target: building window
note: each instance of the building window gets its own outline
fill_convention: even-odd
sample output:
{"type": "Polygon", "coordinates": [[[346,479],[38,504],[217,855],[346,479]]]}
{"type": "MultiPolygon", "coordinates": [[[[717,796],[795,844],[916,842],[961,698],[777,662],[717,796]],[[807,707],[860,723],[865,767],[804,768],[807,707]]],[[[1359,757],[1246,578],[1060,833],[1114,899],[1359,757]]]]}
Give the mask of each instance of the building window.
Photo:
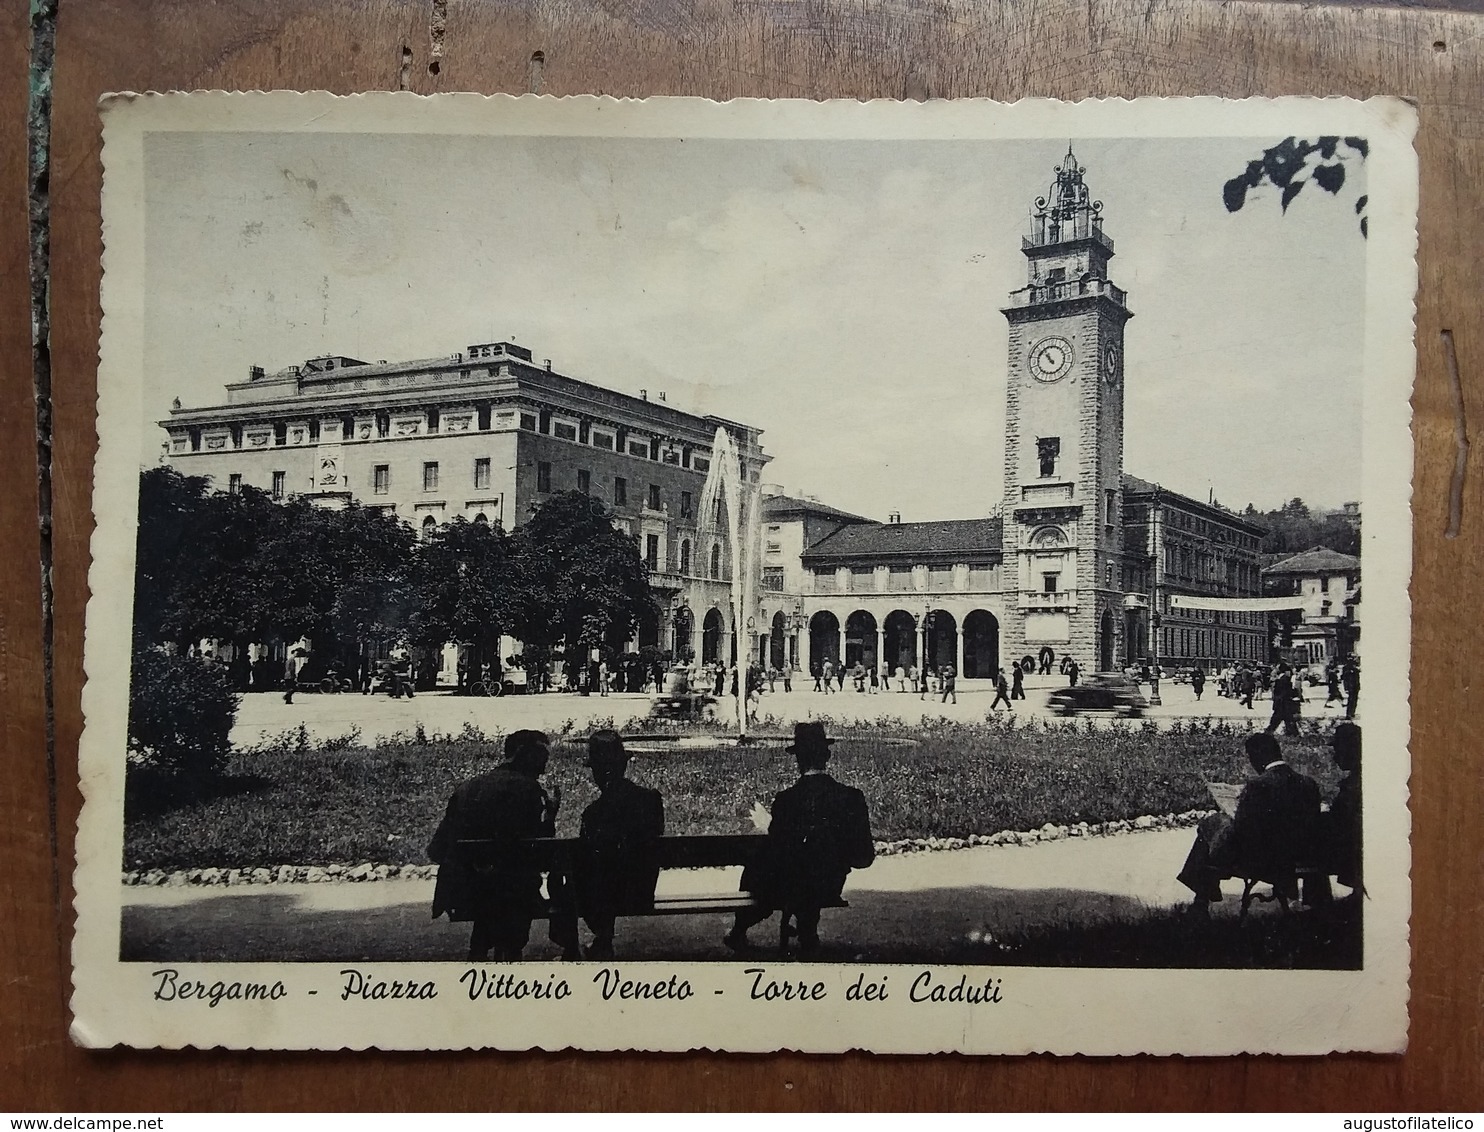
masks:
{"type": "Polygon", "coordinates": [[[661,487],[657,484],[650,484],[648,488],[647,505],[651,510],[661,510],[661,487]]]}
{"type": "Polygon", "coordinates": [[[241,490],[242,480],[242,475],[239,473],[230,473],[228,491],[233,494],[239,494],[241,490]]]}
{"type": "Polygon", "coordinates": [[[384,495],[389,493],[390,481],[390,465],[382,464],[373,467],[373,492],[377,495],[384,495]]]}
{"type": "Polygon", "coordinates": [[[709,471],[710,466],[710,462],[709,458],[697,456],[692,458],[692,467],[695,471],[704,473],[709,471]]]}
{"type": "Polygon", "coordinates": [[[591,433],[591,442],[594,447],[610,450],[614,448],[614,437],[610,434],[594,431],[591,433]]]}
{"type": "Polygon", "coordinates": [[[648,458],[650,450],[647,442],[643,441],[630,441],[628,445],[628,454],[635,457],[648,458]]]}
{"type": "Polygon", "coordinates": [[[659,562],[659,536],[655,534],[645,534],[645,560],[647,567],[651,570],[657,570],[659,562]]]}
{"type": "Polygon", "coordinates": [[[1060,452],[1060,437],[1045,437],[1036,439],[1040,473],[1041,477],[1050,477],[1056,475],[1056,467],[1060,452]]]}
{"type": "Polygon", "coordinates": [[[1044,593],[1050,594],[1058,591],[1059,583],[1059,572],[1043,572],[1042,577],[1043,585],[1042,589],[1044,593]]]}
{"type": "Polygon", "coordinates": [[[763,567],[763,590],[774,592],[782,592],[784,588],[784,567],[763,567]]]}
{"type": "Polygon", "coordinates": [[[379,410],[376,414],[376,429],[378,438],[387,438],[390,433],[390,416],[388,412],[379,410]]]}
{"type": "Polygon", "coordinates": [[[427,515],[424,519],[421,526],[421,532],[423,540],[426,541],[431,539],[436,529],[436,521],[433,515],[427,515]]]}
{"type": "Polygon", "coordinates": [[[551,491],[551,466],[549,462],[542,461],[537,463],[537,488],[538,492],[546,493],[551,491]]]}
{"type": "Polygon", "coordinates": [[[777,554],[782,552],[781,543],[777,541],[770,541],[766,543],[766,551],[770,554],[777,554]]]}
{"type": "Polygon", "coordinates": [[[719,544],[714,544],[711,551],[710,570],[710,577],[713,579],[720,579],[721,575],[721,548],[719,544]]]}
{"type": "Polygon", "coordinates": [[[486,489],[490,487],[491,460],[487,458],[476,458],[474,462],[473,480],[475,489],[486,489]]]}
{"type": "Polygon", "coordinates": [[[439,466],[437,462],[425,462],[423,466],[422,479],[422,491],[427,492],[433,492],[437,490],[439,485],[439,466]]]}
{"type": "Polygon", "coordinates": [[[476,427],[482,431],[491,429],[491,407],[489,403],[481,403],[477,407],[476,427]]]}
{"type": "Polygon", "coordinates": [[[428,431],[438,431],[440,427],[440,411],[436,408],[428,408],[426,416],[427,427],[428,431]]]}
{"type": "Polygon", "coordinates": [[[1109,525],[1113,525],[1117,522],[1116,507],[1117,494],[1115,490],[1109,489],[1105,491],[1105,511],[1106,515],[1105,522],[1109,525]]]}
{"type": "Polygon", "coordinates": [[[271,495],[274,500],[284,500],[286,493],[286,471],[274,471],[272,475],[272,484],[271,495]]]}
{"type": "Polygon", "coordinates": [[[536,431],[537,427],[537,418],[535,414],[522,412],[520,415],[519,427],[523,430],[530,431],[536,431]]]}
{"type": "Polygon", "coordinates": [[[553,424],[552,433],[556,438],[571,441],[577,440],[577,430],[575,425],[557,422],[553,424]]]}
{"type": "Polygon", "coordinates": [[[615,477],[613,488],[613,504],[616,506],[627,506],[627,481],[625,477],[615,477]]]}
{"type": "Polygon", "coordinates": [[[591,493],[591,474],[589,470],[585,469],[577,469],[576,476],[577,490],[582,494],[587,495],[591,493]]]}
{"type": "Polygon", "coordinates": [[[1109,587],[1113,586],[1114,568],[1110,562],[1105,568],[1105,584],[1109,587]]]}
{"type": "Polygon", "coordinates": [[[693,509],[693,500],[692,493],[687,491],[680,492],[680,517],[684,519],[692,517],[693,509]]]}
{"type": "Polygon", "coordinates": [[[680,548],[679,565],[679,572],[683,575],[689,575],[691,568],[691,544],[689,540],[682,540],[680,548]]]}

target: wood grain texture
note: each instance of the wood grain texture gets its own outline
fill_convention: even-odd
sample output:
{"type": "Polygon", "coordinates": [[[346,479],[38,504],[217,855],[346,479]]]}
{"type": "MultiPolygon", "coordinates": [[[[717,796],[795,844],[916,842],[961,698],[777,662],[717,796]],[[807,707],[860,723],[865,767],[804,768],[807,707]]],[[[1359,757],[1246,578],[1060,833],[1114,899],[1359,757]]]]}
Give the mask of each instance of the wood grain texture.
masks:
{"type": "MultiPolygon", "coordinates": [[[[431,6],[406,0],[249,0],[231,5],[142,0],[65,0],[59,28],[53,173],[57,830],[62,903],[53,901],[34,620],[24,489],[3,496],[3,540],[11,585],[0,599],[10,772],[0,783],[1,835],[11,871],[0,932],[0,1106],[51,1109],[546,1107],[1412,1109],[1480,1107],[1484,938],[1482,729],[1470,680],[1481,625],[1484,445],[1471,452],[1460,537],[1445,538],[1454,454],[1455,401],[1441,331],[1452,331],[1468,419],[1484,423],[1484,272],[1478,253],[1484,245],[1484,21],[1469,13],[1184,0],[1022,0],[1007,4],[609,0],[605,3],[450,1],[436,74],[430,73],[431,6]],[[99,187],[97,96],[107,90],[217,87],[525,91],[538,83],[546,94],[873,97],[1400,94],[1419,101],[1423,170],[1416,421],[1413,707],[1414,942],[1411,1050],[1404,1058],[1080,1059],[514,1055],[277,1055],[86,1053],[66,1044],[68,873],[78,801],[76,779],[98,323],[99,187]]],[[[5,271],[2,327],[6,484],[29,483],[26,346],[11,329],[24,319],[24,272],[5,271]]],[[[0,151],[7,195],[21,182],[9,124],[0,151]]],[[[0,263],[23,263],[24,241],[0,228],[0,263]]],[[[20,98],[7,67],[0,80],[4,106],[20,98]]],[[[0,38],[9,64],[21,35],[0,38]]],[[[7,221],[24,204],[0,197],[7,221]]],[[[25,7],[9,0],[7,24],[25,7]]]]}

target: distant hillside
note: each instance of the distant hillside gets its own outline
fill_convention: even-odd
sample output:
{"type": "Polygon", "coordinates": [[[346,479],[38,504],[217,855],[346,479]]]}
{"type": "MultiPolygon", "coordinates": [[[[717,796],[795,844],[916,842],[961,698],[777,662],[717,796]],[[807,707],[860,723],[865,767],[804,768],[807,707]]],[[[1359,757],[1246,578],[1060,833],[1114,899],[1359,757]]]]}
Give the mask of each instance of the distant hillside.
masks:
{"type": "Polygon", "coordinates": [[[1268,530],[1260,548],[1264,554],[1279,555],[1298,553],[1320,545],[1345,554],[1360,556],[1360,535],[1359,524],[1337,511],[1312,511],[1300,498],[1294,498],[1278,509],[1262,512],[1249,503],[1242,517],[1268,530]]]}

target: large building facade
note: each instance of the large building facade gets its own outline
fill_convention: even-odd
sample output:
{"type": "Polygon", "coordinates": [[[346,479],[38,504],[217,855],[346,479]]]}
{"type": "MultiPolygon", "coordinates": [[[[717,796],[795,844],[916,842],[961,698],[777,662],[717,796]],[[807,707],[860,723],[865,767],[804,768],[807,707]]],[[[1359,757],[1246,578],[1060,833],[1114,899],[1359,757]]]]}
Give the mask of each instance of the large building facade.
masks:
{"type": "Polygon", "coordinates": [[[1109,275],[1115,248],[1079,164],[1070,149],[1034,208],[1021,248],[1027,279],[1001,310],[1009,325],[1003,499],[995,514],[941,522],[879,522],[761,484],[768,458],[756,427],[679,411],[657,397],[633,397],[555,372],[512,341],[479,343],[447,357],[392,364],[329,355],[228,385],[225,405],[174,409],[165,422],[168,462],[230,491],[244,484],[334,507],[353,501],[389,510],[424,533],[457,516],[515,527],[554,491],[579,490],[606,503],[649,565],[662,617],[636,640],[707,662],[745,656],[763,666],[802,669],[824,660],[884,669],[951,666],[967,679],[988,679],[1013,660],[1072,657],[1083,669],[1106,670],[1147,660],[1176,664],[1266,659],[1266,623],[1261,614],[1187,609],[1169,603],[1178,594],[1240,599],[1261,596],[1259,529],[1213,503],[1203,503],[1126,474],[1123,470],[1126,296],[1109,275]],[[758,491],[761,528],[753,607],[732,615],[727,537],[699,513],[717,427],[731,435],[744,487],[758,491]]]}
{"type": "MultiPolygon", "coordinates": [[[[457,517],[513,528],[556,491],[579,491],[603,501],[646,559],[662,617],[641,635],[682,652],[699,648],[692,611],[726,607],[731,557],[725,534],[699,514],[717,428],[727,430],[738,453],[742,480],[755,486],[767,461],[756,427],[684,412],[646,394],[635,397],[557,373],[515,342],[476,343],[450,356],[398,363],[369,363],[342,356],[318,357],[273,373],[252,366],[246,381],[228,384],[226,404],[197,408],[175,407],[162,425],[168,435],[165,458],[183,474],[207,477],[221,491],[252,485],[282,500],[295,495],[322,506],[343,506],[352,500],[393,513],[423,533],[457,517]]],[[[730,617],[714,643],[730,651],[730,617]]]]}

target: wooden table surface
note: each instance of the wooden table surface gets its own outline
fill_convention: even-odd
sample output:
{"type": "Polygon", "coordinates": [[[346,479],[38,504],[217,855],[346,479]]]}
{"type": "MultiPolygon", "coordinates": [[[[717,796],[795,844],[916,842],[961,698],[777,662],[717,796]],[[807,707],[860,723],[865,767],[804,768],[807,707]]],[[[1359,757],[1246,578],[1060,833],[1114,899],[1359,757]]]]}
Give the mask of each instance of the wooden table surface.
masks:
{"type": "Polygon", "coordinates": [[[243,0],[228,5],[167,0],[62,0],[58,25],[51,166],[50,539],[38,536],[37,421],[26,262],[27,2],[6,0],[0,8],[0,450],[0,538],[7,582],[0,594],[0,684],[5,765],[0,796],[0,1109],[87,1110],[566,1107],[1435,1109],[1482,1106],[1484,998],[1484,767],[1473,675],[1484,590],[1480,445],[1459,460],[1458,437],[1484,421],[1484,17],[1463,11],[1182,0],[1015,0],[1009,3],[864,0],[526,0],[243,0]],[[1420,104],[1422,176],[1415,408],[1413,733],[1414,907],[1411,1047],[1404,1057],[1137,1059],[628,1056],[81,1052],[67,1041],[72,840],[80,800],[76,782],[98,322],[100,164],[96,98],[104,91],[175,88],[473,91],[876,98],[1171,95],[1404,94],[1420,104]],[[43,542],[51,555],[55,613],[47,632],[38,559],[43,542]],[[1459,499],[1457,535],[1450,537],[1450,495],[1459,499]],[[45,670],[51,640],[50,724],[45,670]]]}

